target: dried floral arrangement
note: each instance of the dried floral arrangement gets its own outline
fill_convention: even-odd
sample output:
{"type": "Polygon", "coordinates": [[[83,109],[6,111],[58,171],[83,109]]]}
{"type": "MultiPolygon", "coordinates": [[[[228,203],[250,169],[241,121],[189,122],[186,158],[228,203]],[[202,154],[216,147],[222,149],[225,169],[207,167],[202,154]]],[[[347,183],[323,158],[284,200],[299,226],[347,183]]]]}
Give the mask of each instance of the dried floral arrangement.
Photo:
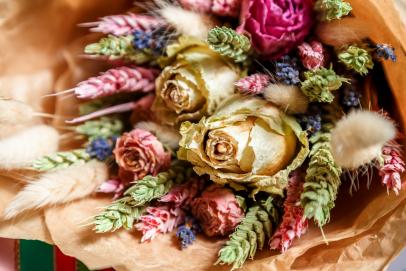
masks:
{"type": "MultiPolygon", "coordinates": [[[[175,231],[181,250],[191,246],[199,233],[212,237],[230,237],[219,252],[217,264],[228,264],[233,269],[240,268],[248,258],[253,259],[257,250],[267,247],[284,253],[304,233],[311,221],[321,228],[330,222],[330,214],[343,180],[351,181],[356,190],[358,176],[377,169],[383,186],[397,194],[402,189],[401,176],[405,169],[399,144],[399,133],[393,120],[380,108],[370,108],[368,97],[364,97],[359,85],[379,61],[396,61],[395,51],[389,44],[374,44],[368,40],[344,41],[338,37],[334,42],[326,41],[326,34],[320,24],[350,15],[352,6],[343,0],[293,0],[289,1],[225,0],[179,0],[179,3],[156,1],[151,9],[147,3],[140,6],[151,12],[109,16],[81,25],[108,36],[84,48],[89,57],[107,61],[112,67],[98,76],[93,77],[58,95],[74,94],[80,102],[80,116],[69,121],[76,133],[85,138],[82,148],[44,156],[32,162],[33,158],[57,148],[56,132],[42,125],[31,128],[14,140],[25,143],[33,135],[44,139],[21,164],[30,163],[32,168],[44,174],[37,182],[28,184],[16,197],[6,210],[6,217],[12,218],[24,211],[89,196],[93,192],[112,194],[112,203],[93,219],[94,230],[100,234],[121,229],[140,231],[143,235],[141,242],[152,241],[157,235],[175,231]],[[77,173],[77,166],[84,164],[90,166],[77,173]],[[58,183],[50,181],[56,173],[60,179],[58,183]],[[104,171],[103,162],[109,166],[109,173],[104,171]]],[[[29,107],[10,100],[0,101],[23,122],[36,114],[29,107]]],[[[12,152],[6,151],[0,159],[7,161],[12,152]]],[[[6,123],[10,118],[0,113],[0,120],[6,123]]]]}

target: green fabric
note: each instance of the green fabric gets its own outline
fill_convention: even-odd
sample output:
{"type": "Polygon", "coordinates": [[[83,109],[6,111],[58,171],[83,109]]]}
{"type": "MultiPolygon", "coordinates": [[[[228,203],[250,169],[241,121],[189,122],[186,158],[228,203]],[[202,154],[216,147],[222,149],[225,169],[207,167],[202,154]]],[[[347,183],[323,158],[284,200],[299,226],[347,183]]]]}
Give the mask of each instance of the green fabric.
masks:
{"type": "Polygon", "coordinates": [[[321,102],[330,103],[334,100],[334,96],[332,92],[337,90],[341,87],[343,82],[348,83],[348,79],[347,79],[336,74],[331,65],[329,69],[323,67],[315,70],[308,71],[304,73],[305,81],[301,82],[301,89],[304,94],[308,97],[311,102],[321,102]]]}
{"type": "Polygon", "coordinates": [[[153,61],[153,56],[143,51],[137,50],[133,47],[132,42],[134,38],[132,35],[122,36],[118,36],[109,35],[108,37],[102,38],[99,42],[87,45],[84,50],[86,54],[96,55],[107,56],[113,59],[123,59],[128,60],[140,65],[148,63],[153,61]]]}
{"type": "Polygon", "coordinates": [[[75,164],[85,163],[91,159],[91,158],[84,148],[71,151],[67,152],[59,152],[52,155],[42,157],[34,161],[33,166],[32,166],[35,170],[44,171],[52,170],[57,169],[66,168],[75,164]]]}
{"type": "Polygon", "coordinates": [[[76,264],[76,271],[90,271],[87,267],[87,266],[82,263],[83,262],[77,261],[76,264]]]}
{"type": "Polygon", "coordinates": [[[243,220],[230,237],[226,244],[219,252],[219,257],[216,263],[232,265],[232,270],[240,268],[248,258],[253,259],[257,249],[261,250],[266,243],[266,240],[269,239],[275,226],[278,224],[279,218],[278,212],[273,202],[273,198],[270,197],[266,200],[259,201],[249,208],[243,220]]]}
{"type": "Polygon", "coordinates": [[[110,117],[103,117],[97,120],[88,121],[83,124],[76,127],[76,132],[87,136],[91,140],[97,138],[110,138],[114,136],[118,136],[122,133],[124,126],[122,121],[116,118],[110,117]]]}
{"type": "Polygon", "coordinates": [[[353,70],[361,75],[367,75],[369,69],[373,69],[374,65],[372,57],[366,49],[358,47],[354,45],[351,45],[346,48],[340,52],[339,51],[338,57],[339,61],[345,65],[349,69],[353,70]]]}
{"type": "Polygon", "coordinates": [[[340,178],[343,170],[335,164],[332,154],[330,144],[331,136],[330,131],[333,125],[329,124],[324,124],[321,131],[317,133],[310,138],[310,141],[313,145],[309,154],[310,160],[305,179],[304,190],[301,196],[301,204],[304,209],[305,218],[312,219],[312,217],[320,228],[330,221],[330,210],[334,207],[339,187],[341,183],[340,178]]]}
{"type": "Polygon", "coordinates": [[[249,39],[244,35],[239,34],[231,28],[223,27],[215,27],[209,31],[208,36],[208,41],[210,48],[222,55],[228,57],[232,59],[237,63],[241,63],[246,62],[251,48],[251,44],[249,39]]]}
{"type": "Polygon", "coordinates": [[[329,21],[342,18],[342,17],[347,15],[351,12],[352,8],[350,4],[351,3],[345,2],[342,0],[318,0],[315,5],[315,10],[320,13],[319,14],[319,18],[323,21],[329,21]]]}
{"type": "Polygon", "coordinates": [[[53,247],[45,243],[39,241],[27,240],[20,240],[20,250],[19,248],[20,256],[20,271],[54,271],[54,260],[53,247]]]}

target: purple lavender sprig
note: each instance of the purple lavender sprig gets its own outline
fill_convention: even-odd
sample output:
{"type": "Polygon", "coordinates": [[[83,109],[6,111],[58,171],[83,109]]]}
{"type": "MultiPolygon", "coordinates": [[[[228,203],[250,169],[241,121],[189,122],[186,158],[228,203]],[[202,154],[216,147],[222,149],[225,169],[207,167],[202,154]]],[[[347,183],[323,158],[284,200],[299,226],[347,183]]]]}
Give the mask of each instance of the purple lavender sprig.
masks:
{"type": "Polygon", "coordinates": [[[191,217],[186,217],[185,222],[185,224],[179,226],[177,230],[176,235],[180,241],[181,245],[181,248],[184,249],[193,244],[193,243],[196,239],[196,234],[200,232],[201,230],[200,226],[199,225],[195,219],[191,217]]]}

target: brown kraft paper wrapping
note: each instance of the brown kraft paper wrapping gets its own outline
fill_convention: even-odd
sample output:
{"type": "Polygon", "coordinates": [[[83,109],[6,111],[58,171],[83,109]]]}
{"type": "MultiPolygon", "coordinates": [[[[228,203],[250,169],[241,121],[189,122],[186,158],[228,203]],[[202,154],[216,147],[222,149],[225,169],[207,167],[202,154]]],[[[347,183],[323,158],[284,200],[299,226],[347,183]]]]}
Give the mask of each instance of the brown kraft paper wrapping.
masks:
{"type": "MultiPolygon", "coordinates": [[[[77,114],[75,98],[64,99],[58,98],[41,99],[42,95],[71,88],[79,81],[106,68],[102,62],[80,58],[85,44],[98,38],[96,34],[87,35],[87,30],[76,27],[78,23],[91,21],[101,16],[125,12],[131,5],[131,1],[117,0],[113,1],[103,0],[2,0],[0,6],[0,96],[17,99],[30,104],[37,110],[67,117],[77,114]]],[[[377,180],[373,180],[371,188],[367,191],[365,183],[361,183],[361,189],[351,197],[348,192],[348,184],[343,183],[330,223],[323,230],[330,245],[325,244],[319,229],[314,226],[283,255],[270,252],[266,249],[258,254],[254,261],[249,261],[241,270],[363,270],[367,271],[384,269],[406,244],[406,205],[406,191],[397,196],[387,193],[377,180]]],[[[111,266],[120,271],[129,270],[151,271],[156,270],[229,270],[229,266],[213,266],[219,249],[225,240],[200,237],[194,245],[183,251],[179,249],[173,234],[161,235],[151,243],[139,244],[139,234],[122,230],[114,233],[104,234],[95,234],[88,225],[89,219],[109,203],[109,198],[96,196],[67,204],[25,213],[10,221],[0,220],[0,237],[38,239],[58,246],[65,254],[78,258],[93,269],[111,266]]],[[[383,67],[394,101],[393,108],[402,132],[406,119],[406,77],[403,73],[406,69],[406,33],[392,1],[374,0],[351,0],[354,18],[347,18],[337,23],[344,24],[354,22],[363,27],[362,32],[375,43],[391,43],[396,49],[398,59],[396,63],[384,62],[383,67]]],[[[21,172],[0,172],[0,211],[2,214],[6,206],[27,180],[21,172]]],[[[375,87],[378,98],[387,90],[366,84],[366,92],[370,94],[375,87]]],[[[61,149],[67,148],[73,143],[65,139],[61,143],[61,149]]],[[[51,125],[65,125],[58,119],[51,122],[43,120],[51,125]]]]}

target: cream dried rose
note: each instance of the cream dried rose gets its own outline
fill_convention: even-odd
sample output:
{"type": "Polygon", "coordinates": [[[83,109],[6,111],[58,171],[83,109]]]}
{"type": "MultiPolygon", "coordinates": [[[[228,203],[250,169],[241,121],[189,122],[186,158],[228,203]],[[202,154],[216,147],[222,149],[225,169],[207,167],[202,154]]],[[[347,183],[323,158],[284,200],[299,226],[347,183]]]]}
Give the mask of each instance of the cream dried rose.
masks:
{"type": "Polygon", "coordinates": [[[156,97],[153,106],[153,110],[157,116],[164,124],[175,125],[187,120],[198,120],[203,116],[214,113],[219,103],[229,96],[234,93],[234,82],[238,80],[240,71],[230,62],[211,50],[206,43],[186,37],[180,37],[178,42],[169,46],[167,50],[168,57],[160,61],[166,66],[156,81],[156,97]]]}
{"type": "Polygon", "coordinates": [[[262,99],[253,97],[249,98],[236,95],[225,102],[214,115],[208,118],[203,118],[199,123],[195,124],[188,122],[183,123],[181,127],[182,140],[180,142],[179,158],[191,162],[194,166],[195,171],[200,175],[209,174],[212,181],[222,184],[228,183],[237,189],[252,188],[254,192],[263,191],[272,193],[281,194],[287,183],[289,173],[301,165],[309,151],[308,142],[306,134],[295,120],[281,112],[277,107],[262,99]]]}

